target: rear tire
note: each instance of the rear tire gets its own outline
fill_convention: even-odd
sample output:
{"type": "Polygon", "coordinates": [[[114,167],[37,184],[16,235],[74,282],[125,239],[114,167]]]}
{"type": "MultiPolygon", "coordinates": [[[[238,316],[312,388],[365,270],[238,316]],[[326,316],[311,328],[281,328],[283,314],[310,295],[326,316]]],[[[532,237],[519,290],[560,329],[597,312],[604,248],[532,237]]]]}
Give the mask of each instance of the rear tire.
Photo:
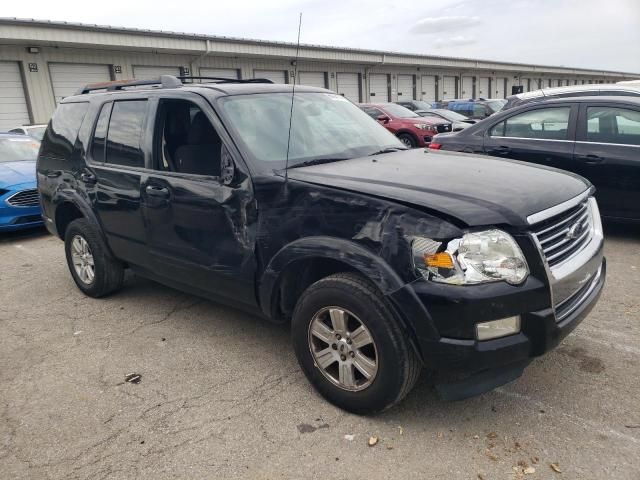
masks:
{"type": "Polygon", "coordinates": [[[65,251],[69,270],[78,288],[86,295],[97,298],[113,293],[122,287],[124,276],[124,267],[122,263],[113,257],[107,248],[97,227],[82,217],[70,223],[65,233],[65,251]]]}
{"type": "Polygon", "coordinates": [[[417,146],[417,142],[413,135],[406,133],[402,133],[397,136],[397,137],[403,144],[409,148],[416,148],[417,146]]]}
{"type": "Polygon", "coordinates": [[[321,395],[330,402],[343,409],[358,414],[371,414],[387,409],[401,401],[413,387],[421,371],[421,363],[410,343],[409,339],[392,313],[384,298],[372,284],[360,276],[352,273],[342,273],[329,276],[313,284],[303,293],[294,310],[292,321],[292,338],[295,352],[300,365],[307,378],[321,395]]]}

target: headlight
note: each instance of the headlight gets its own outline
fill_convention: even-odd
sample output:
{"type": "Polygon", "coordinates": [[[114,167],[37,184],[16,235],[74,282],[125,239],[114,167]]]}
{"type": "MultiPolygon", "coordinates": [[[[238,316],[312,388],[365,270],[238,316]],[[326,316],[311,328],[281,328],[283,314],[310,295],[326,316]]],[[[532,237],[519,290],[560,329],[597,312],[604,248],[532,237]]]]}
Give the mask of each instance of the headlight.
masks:
{"type": "Polygon", "coordinates": [[[430,125],[426,124],[413,124],[417,129],[426,130],[431,130],[434,128],[430,125]]]}
{"type": "Polygon", "coordinates": [[[495,229],[486,231],[466,233],[462,238],[452,240],[442,249],[443,244],[430,239],[418,237],[413,240],[412,244],[413,258],[415,267],[425,278],[437,282],[458,285],[474,284],[501,281],[505,281],[511,284],[520,284],[526,279],[529,273],[527,262],[518,245],[510,235],[500,230],[495,229]]]}

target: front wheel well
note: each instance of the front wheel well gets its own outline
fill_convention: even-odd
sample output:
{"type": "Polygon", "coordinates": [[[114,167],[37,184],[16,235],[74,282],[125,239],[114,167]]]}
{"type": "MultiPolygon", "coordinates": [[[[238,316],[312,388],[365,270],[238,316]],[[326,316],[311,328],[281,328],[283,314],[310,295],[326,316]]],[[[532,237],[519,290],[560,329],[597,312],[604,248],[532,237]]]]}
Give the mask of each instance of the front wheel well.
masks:
{"type": "Polygon", "coordinates": [[[274,294],[274,300],[272,310],[272,317],[275,321],[282,322],[289,320],[298,301],[303,292],[311,285],[321,279],[333,274],[346,272],[361,273],[348,264],[334,259],[318,257],[312,257],[295,261],[288,265],[284,272],[280,275],[280,280],[274,294]]]}
{"type": "Polygon", "coordinates": [[[77,206],[70,202],[64,202],[56,208],[55,220],[56,230],[60,238],[64,239],[67,228],[71,222],[79,218],[85,217],[77,206]]]}

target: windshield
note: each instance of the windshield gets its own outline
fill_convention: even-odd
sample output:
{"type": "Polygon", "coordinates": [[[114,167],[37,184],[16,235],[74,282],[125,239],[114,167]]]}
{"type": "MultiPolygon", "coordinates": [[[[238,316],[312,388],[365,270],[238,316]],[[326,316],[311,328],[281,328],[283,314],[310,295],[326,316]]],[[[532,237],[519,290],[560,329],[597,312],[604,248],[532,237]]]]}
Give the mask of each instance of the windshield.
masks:
{"type": "Polygon", "coordinates": [[[430,110],[431,113],[437,114],[449,121],[454,122],[459,121],[463,121],[468,120],[468,117],[459,113],[450,110],[442,109],[438,109],[436,110],[430,110]]]}
{"type": "Polygon", "coordinates": [[[46,129],[46,125],[42,125],[44,126],[27,127],[25,128],[27,132],[28,135],[41,141],[43,138],[46,129]]]}
{"type": "MultiPolygon", "coordinates": [[[[332,93],[296,93],[294,101],[289,154],[289,166],[323,159],[340,160],[368,155],[390,148],[404,149],[399,140],[344,97],[332,93]]],[[[290,93],[271,93],[232,96],[221,98],[222,109],[231,127],[236,133],[248,154],[260,162],[269,162],[276,168],[284,167],[287,154],[287,144],[292,97],[290,93]]]]}
{"type": "Polygon", "coordinates": [[[386,105],[381,105],[384,110],[390,115],[397,118],[410,118],[419,117],[419,115],[412,111],[400,105],[394,104],[384,104],[386,105]]]}
{"type": "Polygon", "coordinates": [[[0,138],[0,163],[28,160],[36,160],[40,144],[37,140],[25,136],[24,138],[16,137],[0,138]]]}
{"type": "Polygon", "coordinates": [[[495,113],[498,112],[503,109],[507,102],[507,100],[494,100],[496,101],[491,101],[487,102],[487,104],[491,110],[495,113]]]}
{"type": "Polygon", "coordinates": [[[431,109],[432,107],[431,103],[423,101],[413,101],[414,106],[415,106],[419,109],[424,109],[422,110],[431,109]]]}

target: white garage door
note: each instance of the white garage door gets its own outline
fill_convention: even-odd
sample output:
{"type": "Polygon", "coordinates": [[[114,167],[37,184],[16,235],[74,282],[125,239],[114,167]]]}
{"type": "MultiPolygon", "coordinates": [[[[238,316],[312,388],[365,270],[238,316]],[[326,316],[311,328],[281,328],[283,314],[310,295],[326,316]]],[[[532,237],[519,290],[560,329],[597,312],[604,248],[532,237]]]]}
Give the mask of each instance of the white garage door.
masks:
{"type": "Polygon", "coordinates": [[[414,79],[413,75],[397,75],[397,97],[398,101],[407,100],[414,100],[414,79]]]}
{"type": "Polygon", "coordinates": [[[180,76],[180,67],[160,66],[133,66],[134,78],[140,80],[151,80],[158,79],[162,75],[169,75],[180,76]]]}
{"type": "Polygon", "coordinates": [[[58,103],[64,98],[74,94],[81,87],[93,83],[106,82],[111,80],[109,65],[88,64],[50,63],[49,68],[55,101],[58,103]]]}
{"type": "Polygon", "coordinates": [[[238,79],[239,77],[238,73],[239,73],[237,69],[204,68],[200,68],[200,76],[206,76],[223,78],[238,79]]]}
{"type": "Polygon", "coordinates": [[[29,124],[30,122],[24,89],[18,63],[16,62],[0,62],[0,132],[24,124],[29,124]]]}
{"type": "Polygon", "coordinates": [[[282,84],[286,84],[286,72],[284,71],[255,70],[254,71],[254,78],[263,78],[271,80],[273,83],[282,84]]]}
{"type": "Polygon", "coordinates": [[[456,98],[456,77],[448,76],[444,76],[443,79],[442,98],[443,100],[452,99],[456,98]]]}
{"type": "Polygon", "coordinates": [[[379,103],[380,102],[389,102],[388,79],[388,74],[369,74],[369,83],[370,101],[379,103]]]}
{"type": "Polygon", "coordinates": [[[473,77],[462,77],[462,87],[460,95],[460,98],[472,98],[474,97],[473,92],[473,77]]]}
{"type": "Polygon", "coordinates": [[[337,93],[352,101],[357,103],[361,101],[360,94],[360,78],[358,73],[336,73],[336,85],[337,93]]]}
{"type": "Polygon", "coordinates": [[[489,78],[487,77],[480,77],[478,81],[477,88],[478,92],[477,93],[477,97],[480,98],[490,98],[489,82],[489,78]]]}
{"type": "Polygon", "coordinates": [[[495,94],[491,97],[501,99],[505,98],[505,87],[506,79],[503,77],[497,77],[495,82],[494,93],[495,94]]]}
{"type": "Polygon", "coordinates": [[[422,85],[421,96],[421,100],[432,102],[436,100],[436,77],[432,75],[424,75],[421,77],[422,85]]]}
{"type": "Polygon", "coordinates": [[[301,85],[323,88],[326,88],[326,76],[325,72],[301,72],[301,71],[297,73],[298,77],[297,83],[301,85]]]}

